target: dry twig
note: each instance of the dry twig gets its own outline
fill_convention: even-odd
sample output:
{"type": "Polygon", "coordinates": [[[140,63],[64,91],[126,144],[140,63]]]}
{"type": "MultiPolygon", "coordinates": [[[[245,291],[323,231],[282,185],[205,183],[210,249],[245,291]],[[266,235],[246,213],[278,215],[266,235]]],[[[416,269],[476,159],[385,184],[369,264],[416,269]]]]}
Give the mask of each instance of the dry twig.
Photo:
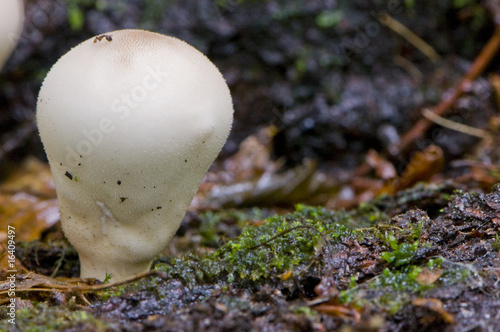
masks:
{"type": "MultiPolygon", "coordinates": [[[[464,76],[448,97],[448,95],[433,109],[432,113],[442,117],[453,105],[458,99],[467,89],[471,82],[479,76],[497,53],[500,46],[500,27],[497,27],[494,34],[486,44],[477,58],[476,58],[468,72],[464,76]]],[[[399,143],[394,145],[390,146],[388,150],[391,155],[395,156],[408,149],[409,146],[417,139],[422,136],[433,123],[427,117],[423,117],[404,135],[399,143]]]]}

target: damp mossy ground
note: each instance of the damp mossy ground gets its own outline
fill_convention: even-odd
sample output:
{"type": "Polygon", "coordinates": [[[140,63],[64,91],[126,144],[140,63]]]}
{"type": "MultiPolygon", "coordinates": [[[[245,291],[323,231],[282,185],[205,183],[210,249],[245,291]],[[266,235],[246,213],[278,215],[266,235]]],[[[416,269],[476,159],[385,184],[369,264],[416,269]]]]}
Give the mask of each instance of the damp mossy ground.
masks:
{"type": "Polygon", "coordinates": [[[109,330],[109,325],[94,316],[89,310],[85,310],[77,307],[73,307],[66,305],[55,306],[47,303],[39,303],[34,304],[31,308],[24,308],[16,311],[15,321],[15,325],[6,320],[0,321],[0,331],[12,331],[35,332],[56,331],[67,330],[79,325],[80,331],[90,331],[103,332],[109,330]]]}
{"type": "MultiPolygon", "coordinates": [[[[91,326],[93,330],[106,329],[107,322],[119,316],[120,324],[137,318],[141,324],[163,324],[180,312],[187,317],[197,317],[201,312],[224,315],[242,315],[249,321],[278,310],[268,302],[280,303],[279,313],[285,315],[298,315],[308,324],[325,320],[325,313],[315,310],[318,299],[364,312],[381,312],[387,320],[410,307],[415,299],[436,297],[454,288],[463,291],[484,287],[493,276],[480,269],[480,259],[489,253],[497,255],[498,236],[488,230],[495,226],[496,205],[500,198],[500,189],[489,195],[456,192],[449,201],[436,205],[436,200],[431,200],[433,209],[440,212],[432,220],[423,209],[411,209],[396,215],[390,213],[418,197],[442,197],[449,194],[438,188],[421,187],[427,194],[414,189],[407,191],[410,196],[403,200],[404,192],[389,204],[384,199],[364,204],[357,209],[346,211],[299,205],[290,213],[262,218],[267,212],[256,210],[236,210],[206,213],[201,215],[200,225],[208,221],[204,226],[191,231],[204,239],[201,243],[211,249],[156,261],[154,269],[164,272],[164,278],[151,277],[126,285],[85,295],[93,305],[86,308],[75,305],[56,304],[47,297],[42,298],[29,309],[18,310],[17,320],[28,331],[37,331],[30,321],[34,321],[50,330],[76,325],[91,326]],[[318,285],[328,285],[329,291],[317,290],[318,285]],[[226,236],[225,230],[230,224],[231,229],[226,236]],[[480,234],[473,229],[485,228],[480,234]],[[217,233],[214,237],[209,237],[211,231],[217,233]],[[156,320],[144,320],[153,315],[156,320]],[[52,315],[58,315],[59,319],[51,319],[52,315]]],[[[0,328],[8,326],[4,319],[0,328]]]]}
{"type": "MultiPolygon", "coordinates": [[[[351,271],[350,288],[340,291],[339,302],[361,305],[373,304],[380,306],[388,312],[395,313],[416,296],[423,296],[426,291],[443,284],[450,285],[464,280],[470,276],[469,272],[466,268],[448,264],[443,265],[443,258],[437,256],[429,259],[425,253],[437,251],[436,244],[425,240],[422,236],[430,221],[429,217],[421,211],[401,217],[409,220],[404,227],[396,226],[386,214],[378,208],[380,202],[364,204],[358,209],[350,211],[331,211],[322,207],[314,207],[297,205],[295,212],[284,215],[276,215],[266,219],[261,226],[248,226],[243,229],[241,235],[229,241],[215,252],[200,256],[189,254],[181,258],[173,258],[167,263],[156,264],[155,268],[168,274],[170,278],[182,280],[186,284],[201,284],[205,283],[230,284],[250,282],[256,285],[261,284],[278,283],[291,279],[297,279],[311,273],[311,265],[322,266],[325,272],[325,253],[331,252],[343,243],[370,243],[378,257],[379,274],[357,284],[356,270],[351,271]],[[435,272],[441,275],[431,282],[426,281],[422,275],[435,272]]],[[[413,198],[407,198],[406,202],[413,198]]]]}
{"type": "MultiPolygon", "coordinates": [[[[241,235],[228,240],[214,252],[198,255],[190,253],[179,258],[174,257],[165,262],[156,264],[154,268],[167,273],[169,279],[179,280],[186,285],[217,284],[223,288],[231,285],[244,284],[263,285],[295,280],[311,275],[312,266],[316,266],[315,271],[326,271],[325,265],[327,261],[324,256],[336,250],[345,243],[369,244],[376,256],[377,275],[362,278],[358,283],[359,271],[353,270],[350,277],[349,288],[341,291],[340,300],[344,302],[358,302],[365,292],[361,291],[357,294],[358,289],[380,290],[380,297],[384,298],[386,292],[403,292],[405,296],[398,296],[387,306],[399,308],[406,303],[402,298],[408,299],[415,295],[421,295],[427,290],[431,289],[447,276],[446,270],[435,283],[427,284],[418,281],[419,276],[435,269],[443,269],[443,259],[439,256],[428,258],[426,253],[436,251],[435,244],[422,238],[423,231],[430,221],[426,214],[421,211],[401,217],[409,220],[404,227],[397,226],[386,213],[379,209],[380,202],[364,204],[359,208],[351,211],[332,211],[325,208],[297,205],[294,212],[283,215],[276,215],[266,218],[259,226],[245,224],[245,222],[263,214],[254,209],[249,216],[240,211],[210,213],[202,216],[210,221],[203,227],[205,243],[218,243],[220,238],[209,238],[209,229],[218,229],[218,223],[227,218],[237,218],[237,224],[241,229],[241,235]]],[[[115,295],[145,284],[140,282],[133,286],[123,287],[119,290],[102,292],[102,299],[115,295]]],[[[459,282],[468,276],[466,269],[461,268],[462,273],[453,272],[453,282],[459,282]]],[[[388,300],[376,300],[372,303],[387,303],[388,300]]],[[[152,282],[156,288],[158,280],[152,282]]]]}
{"type": "Polygon", "coordinates": [[[172,258],[170,262],[156,265],[156,269],[166,272],[173,278],[182,280],[187,283],[228,281],[229,283],[244,280],[257,281],[265,279],[283,279],[286,274],[290,277],[298,274],[319,259],[323,247],[328,244],[343,239],[364,236],[365,232],[346,226],[355,224],[362,225],[372,224],[374,220],[383,221],[389,219],[376,208],[365,206],[361,209],[348,212],[344,211],[331,211],[322,207],[311,207],[297,204],[295,212],[284,215],[276,215],[268,218],[259,226],[248,226],[242,229],[241,235],[234,239],[230,240],[215,252],[204,255],[200,257],[192,254],[179,258],[172,258]]]}

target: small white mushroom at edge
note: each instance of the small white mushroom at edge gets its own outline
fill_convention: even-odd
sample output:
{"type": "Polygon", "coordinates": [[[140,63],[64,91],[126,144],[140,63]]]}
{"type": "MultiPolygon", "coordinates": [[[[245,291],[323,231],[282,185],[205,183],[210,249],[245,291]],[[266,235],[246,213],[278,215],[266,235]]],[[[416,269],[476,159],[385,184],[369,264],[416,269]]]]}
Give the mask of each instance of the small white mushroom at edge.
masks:
{"type": "Polygon", "coordinates": [[[0,69],[2,68],[17,44],[17,43],[22,32],[24,20],[24,6],[22,0],[1,0],[0,3],[0,69]]]}

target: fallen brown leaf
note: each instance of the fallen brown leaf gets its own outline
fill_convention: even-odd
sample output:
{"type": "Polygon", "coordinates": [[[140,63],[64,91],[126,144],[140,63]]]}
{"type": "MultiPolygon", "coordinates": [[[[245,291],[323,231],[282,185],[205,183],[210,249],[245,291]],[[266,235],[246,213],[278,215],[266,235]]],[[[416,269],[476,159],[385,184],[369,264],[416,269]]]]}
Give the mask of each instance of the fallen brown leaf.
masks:
{"type": "Polygon", "coordinates": [[[441,269],[436,269],[430,270],[426,268],[424,268],[419,274],[416,279],[417,283],[421,285],[431,285],[439,279],[443,272],[441,269]]]}
{"type": "Polygon", "coordinates": [[[454,322],[454,317],[445,310],[443,304],[439,299],[431,298],[420,298],[412,300],[412,304],[415,306],[426,308],[440,315],[440,316],[443,320],[444,321],[449,324],[453,324],[454,322]]]}

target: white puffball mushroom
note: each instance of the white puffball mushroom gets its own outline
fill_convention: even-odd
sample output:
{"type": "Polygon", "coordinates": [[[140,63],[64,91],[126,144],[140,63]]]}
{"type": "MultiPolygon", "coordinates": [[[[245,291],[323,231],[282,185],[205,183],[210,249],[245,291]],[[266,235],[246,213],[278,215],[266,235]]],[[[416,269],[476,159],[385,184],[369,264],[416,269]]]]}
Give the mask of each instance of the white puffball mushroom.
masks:
{"type": "Polygon", "coordinates": [[[2,68],[17,44],[22,31],[24,20],[24,8],[22,0],[1,0],[0,3],[0,69],[2,68]]]}
{"type": "Polygon", "coordinates": [[[81,277],[103,279],[111,273],[113,282],[149,270],[153,259],[166,245],[174,235],[204,175],[224,145],[232,125],[233,107],[229,89],[218,68],[200,52],[183,41],[160,34],[142,30],[118,30],[86,40],[61,57],[46,76],[38,97],[37,120],[39,131],[55,181],[64,233],[78,252],[81,265],[81,277]]]}

